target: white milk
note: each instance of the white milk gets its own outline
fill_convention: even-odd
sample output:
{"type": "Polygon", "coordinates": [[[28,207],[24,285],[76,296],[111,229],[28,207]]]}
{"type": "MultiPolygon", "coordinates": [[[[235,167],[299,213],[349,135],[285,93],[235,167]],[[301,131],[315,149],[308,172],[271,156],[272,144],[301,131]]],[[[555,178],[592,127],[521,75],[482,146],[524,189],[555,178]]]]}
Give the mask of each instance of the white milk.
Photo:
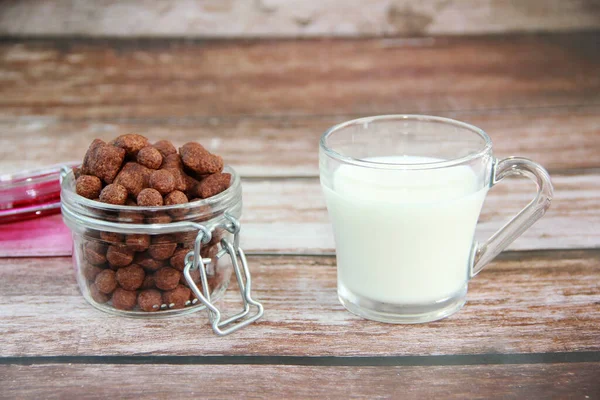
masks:
{"type": "MultiPolygon", "coordinates": [[[[333,190],[323,187],[330,216],[333,223],[337,251],[338,281],[347,289],[357,295],[371,300],[396,304],[427,304],[453,296],[465,288],[476,223],[488,188],[481,189],[474,172],[467,166],[427,170],[397,171],[342,165],[333,174],[333,190]]],[[[368,160],[389,163],[420,163],[440,160],[417,157],[381,157],[368,160]]]]}

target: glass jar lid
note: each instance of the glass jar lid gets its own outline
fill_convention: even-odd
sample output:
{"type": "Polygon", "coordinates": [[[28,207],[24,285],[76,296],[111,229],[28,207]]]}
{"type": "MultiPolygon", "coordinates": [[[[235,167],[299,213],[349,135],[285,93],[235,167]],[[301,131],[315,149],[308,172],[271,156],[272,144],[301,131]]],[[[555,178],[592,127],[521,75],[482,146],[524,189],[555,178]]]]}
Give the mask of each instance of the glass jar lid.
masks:
{"type": "Polygon", "coordinates": [[[0,223],[9,223],[60,212],[60,194],[61,190],[60,179],[61,168],[66,166],[71,168],[79,164],[75,162],[59,164],[31,170],[24,171],[13,174],[6,174],[0,175],[0,223]]]}

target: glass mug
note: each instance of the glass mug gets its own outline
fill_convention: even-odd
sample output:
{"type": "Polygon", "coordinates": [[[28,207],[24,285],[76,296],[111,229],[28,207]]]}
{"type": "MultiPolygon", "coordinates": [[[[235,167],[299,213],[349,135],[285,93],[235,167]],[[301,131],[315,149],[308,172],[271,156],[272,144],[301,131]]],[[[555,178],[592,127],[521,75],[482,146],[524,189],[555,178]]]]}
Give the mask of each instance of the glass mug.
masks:
{"type": "Polygon", "coordinates": [[[491,139],[484,131],[472,125],[446,118],[416,115],[391,115],[357,119],[334,126],[324,133],[320,141],[320,178],[334,232],[337,258],[338,297],[347,310],[364,318],[391,323],[422,323],[445,318],[464,306],[469,280],[545,213],[551,202],[553,188],[547,171],[538,164],[523,158],[509,158],[499,161],[493,157],[491,139]],[[488,189],[509,175],[523,175],[537,183],[537,196],[521,212],[483,244],[476,243],[474,237],[477,221],[488,189]]]}

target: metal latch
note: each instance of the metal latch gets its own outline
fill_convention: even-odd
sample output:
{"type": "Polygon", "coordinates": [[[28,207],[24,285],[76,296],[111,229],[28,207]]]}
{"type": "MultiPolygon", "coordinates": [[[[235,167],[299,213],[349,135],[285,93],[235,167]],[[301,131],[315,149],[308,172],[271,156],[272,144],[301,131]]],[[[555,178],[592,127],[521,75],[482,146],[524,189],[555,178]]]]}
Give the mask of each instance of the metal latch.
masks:
{"type": "Polygon", "coordinates": [[[201,255],[202,245],[210,242],[213,233],[200,224],[198,234],[195,240],[194,249],[187,254],[185,258],[184,276],[190,288],[198,299],[206,306],[213,330],[217,335],[224,336],[244,327],[259,319],[263,315],[264,311],[262,304],[251,298],[251,276],[245,254],[239,245],[240,222],[226,212],[225,217],[228,222],[214,227],[213,230],[220,227],[225,229],[234,235],[233,243],[225,238],[220,241],[221,249],[215,258],[219,259],[226,255],[229,255],[237,281],[243,304],[242,311],[224,320],[220,311],[211,301],[210,290],[205,267],[213,261],[209,258],[203,259],[201,255]],[[189,272],[199,268],[202,287],[202,292],[197,286],[189,272]],[[255,308],[256,312],[250,316],[251,305],[255,308]]]}

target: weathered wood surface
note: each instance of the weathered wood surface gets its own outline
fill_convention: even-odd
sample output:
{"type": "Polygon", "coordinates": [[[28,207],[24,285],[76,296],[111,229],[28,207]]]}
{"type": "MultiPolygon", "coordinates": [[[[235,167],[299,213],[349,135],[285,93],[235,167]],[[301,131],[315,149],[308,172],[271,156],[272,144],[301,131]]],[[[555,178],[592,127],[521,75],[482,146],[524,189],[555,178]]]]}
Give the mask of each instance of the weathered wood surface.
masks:
{"type": "Polygon", "coordinates": [[[502,399],[511,398],[544,399],[550,398],[573,399],[592,399],[600,397],[600,385],[597,380],[600,370],[600,363],[578,363],[572,364],[487,365],[417,367],[338,367],[247,365],[35,365],[28,366],[12,365],[0,365],[0,379],[3,383],[2,397],[28,399],[84,398],[89,399],[117,398],[121,399],[158,398],[202,398],[221,399],[244,398],[275,398],[296,399],[319,398],[419,399],[430,398],[459,399],[470,398],[502,399]]]}
{"type": "MultiPolygon", "coordinates": [[[[320,185],[317,179],[251,181],[244,183],[243,245],[254,251],[297,252],[319,252],[330,253],[334,251],[333,235],[320,185]]],[[[600,174],[568,176],[557,175],[553,177],[555,192],[553,203],[547,214],[520,237],[508,248],[516,250],[583,248],[596,248],[600,246],[600,233],[597,228],[600,224],[600,174]]],[[[508,179],[493,187],[487,198],[480,218],[476,237],[480,240],[486,240],[534,197],[536,188],[529,180],[508,179]]]]}
{"type": "Polygon", "coordinates": [[[372,0],[367,3],[357,0],[314,0],[298,2],[275,0],[245,1],[179,1],[159,2],[132,0],[102,0],[89,3],[72,0],[47,0],[43,2],[28,0],[0,2],[0,34],[21,35],[62,35],[158,37],[172,36],[205,37],[249,37],[364,36],[401,35],[405,36],[438,34],[493,33],[594,29],[600,26],[600,5],[595,0],[530,0],[517,2],[486,0],[372,0]]]}
{"type": "MultiPolygon", "coordinates": [[[[245,177],[261,177],[318,176],[318,144],[321,134],[328,128],[357,115],[339,116],[275,117],[271,118],[251,117],[171,118],[122,121],[75,121],[43,116],[6,117],[0,119],[0,174],[39,167],[81,158],[94,138],[109,140],[122,133],[139,132],[154,140],[167,137],[179,145],[189,141],[199,141],[212,151],[221,155],[245,177]]],[[[480,127],[489,133],[494,143],[494,151],[498,158],[517,155],[535,160],[551,171],[571,169],[586,169],[600,167],[600,105],[596,106],[558,107],[534,109],[468,112],[435,112],[435,114],[465,121],[480,127]]],[[[86,109],[80,111],[85,115],[86,109]]]]}
{"type": "MultiPolygon", "coordinates": [[[[107,315],[88,306],[78,290],[69,258],[17,259],[0,259],[0,334],[2,341],[0,356],[217,355],[380,356],[569,352],[600,351],[600,250],[588,251],[507,253],[472,280],[465,309],[445,320],[421,325],[390,325],[364,320],[345,311],[337,299],[335,257],[250,257],[254,294],[265,306],[265,315],[259,322],[228,337],[217,337],[211,331],[204,313],[170,319],[131,319],[107,315]]],[[[237,305],[231,290],[221,306],[231,311],[237,305]]]]}
{"type": "MultiPolygon", "coordinates": [[[[242,245],[248,253],[332,254],[335,248],[333,234],[318,178],[301,178],[297,179],[273,179],[244,180],[243,187],[242,245]]],[[[600,224],[600,173],[591,173],[583,175],[554,175],[555,195],[552,206],[545,216],[513,243],[508,249],[519,250],[594,248],[600,247],[600,232],[597,228],[600,224]]],[[[71,243],[70,232],[62,226],[60,214],[46,219],[0,226],[0,237],[5,239],[0,245],[0,257],[44,256],[71,255],[71,243]]],[[[476,238],[481,241],[485,240],[502,226],[533,198],[536,188],[529,180],[507,179],[493,188],[488,195],[479,222],[476,238]]]]}
{"type": "MultiPolygon", "coordinates": [[[[0,43],[0,172],[7,172],[79,158],[92,137],[108,137],[135,130],[156,138],[169,137],[176,141],[201,140],[239,170],[244,177],[243,247],[257,254],[250,257],[255,296],[265,304],[266,314],[259,322],[229,337],[214,337],[204,313],[166,320],[136,320],[106,315],[87,305],[77,289],[69,257],[0,258],[0,379],[3,384],[0,397],[80,397],[72,382],[88,386],[85,396],[137,397],[144,394],[194,396],[214,389],[196,378],[200,371],[232,391],[223,397],[247,397],[249,385],[257,396],[299,397],[392,397],[396,394],[418,397],[598,397],[598,359],[570,362],[541,360],[542,364],[528,364],[521,357],[511,365],[486,365],[486,355],[600,354],[600,259],[599,242],[600,78],[599,32],[589,33],[466,38],[208,42],[189,41],[50,40],[0,43]],[[536,159],[551,170],[557,194],[550,212],[513,245],[512,250],[545,249],[505,253],[472,281],[466,308],[444,321],[415,326],[396,326],[367,321],[345,311],[336,298],[336,275],[332,236],[317,176],[317,139],[331,124],[359,116],[393,112],[417,112],[450,116],[476,124],[488,131],[494,140],[498,156],[519,155],[536,159]],[[257,365],[202,365],[208,361],[196,358],[197,366],[162,365],[151,356],[181,356],[187,358],[206,355],[222,361],[259,356],[336,357],[479,356],[477,364],[376,367],[321,367],[316,360],[307,366],[257,365]],[[42,357],[73,357],[73,364],[21,366],[29,355],[33,364],[47,363],[42,357]],[[147,365],[112,365],[130,356],[149,356],[147,365]],[[81,364],[85,356],[98,356],[91,364],[81,364]]],[[[486,237],[530,199],[534,189],[527,181],[503,182],[491,192],[482,215],[479,236],[486,237]]],[[[230,310],[239,305],[231,289],[220,305],[230,310]]]]}
{"type": "Polygon", "coordinates": [[[599,32],[589,33],[429,39],[413,44],[392,39],[344,40],[197,42],[178,41],[28,41],[24,43],[9,41],[0,44],[0,118],[37,115],[83,119],[98,122],[107,119],[134,118],[163,119],[167,118],[248,115],[306,115],[412,113],[438,113],[444,111],[591,105],[600,105],[600,70],[599,32]]]}

